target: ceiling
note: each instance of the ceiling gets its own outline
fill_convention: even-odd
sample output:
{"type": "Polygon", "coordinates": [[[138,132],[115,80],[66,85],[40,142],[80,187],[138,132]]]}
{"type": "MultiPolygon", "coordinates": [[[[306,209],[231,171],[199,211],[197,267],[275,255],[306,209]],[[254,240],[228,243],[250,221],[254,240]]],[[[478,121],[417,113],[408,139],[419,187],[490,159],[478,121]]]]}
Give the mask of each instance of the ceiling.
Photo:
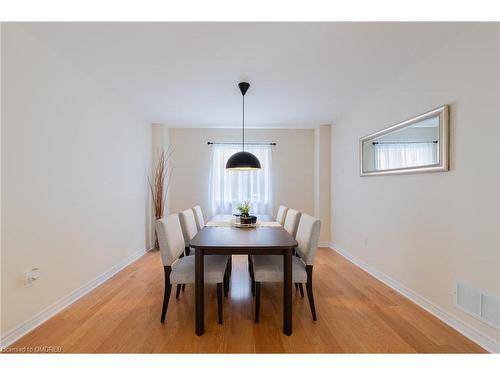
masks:
{"type": "Polygon", "coordinates": [[[233,127],[241,125],[241,95],[236,84],[241,80],[247,80],[252,84],[246,96],[246,122],[249,127],[281,127],[304,128],[335,122],[340,116],[399,72],[431,53],[469,26],[456,23],[29,23],[21,25],[24,29],[122,97],[124,101],[135,107],[148,122],[166,124],[173,127],[233,127]]]}

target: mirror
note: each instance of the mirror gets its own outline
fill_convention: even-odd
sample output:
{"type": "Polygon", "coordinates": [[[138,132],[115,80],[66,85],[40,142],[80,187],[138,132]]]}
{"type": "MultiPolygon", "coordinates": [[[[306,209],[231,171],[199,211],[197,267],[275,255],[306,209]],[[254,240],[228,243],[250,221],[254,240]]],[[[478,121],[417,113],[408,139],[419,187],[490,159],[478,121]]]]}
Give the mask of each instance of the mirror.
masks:
{"type": "Polygon", "coordinates": [[[361,176],[388,174],[441,171],[449,170],[448,163],[449,144],[448,137],[448,106],[446,105],[416,117],[367,136],[360,139],[361,176]]]}

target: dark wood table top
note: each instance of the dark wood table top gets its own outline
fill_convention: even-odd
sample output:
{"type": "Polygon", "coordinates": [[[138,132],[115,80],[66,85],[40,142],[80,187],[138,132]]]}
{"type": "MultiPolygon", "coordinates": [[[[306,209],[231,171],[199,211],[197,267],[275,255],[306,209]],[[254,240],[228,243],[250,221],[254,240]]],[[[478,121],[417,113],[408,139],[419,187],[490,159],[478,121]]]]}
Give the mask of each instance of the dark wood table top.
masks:
{"type": "MultiPolygon", "coordinates": [[[[274,227],[260,226],[262,227],[250,228],[224,227],[204,227],[196,234],[190,242],[190,246],[194,248],[206,248],[204,249],[217,248],[242,249],[259,248],[276,249],[293,248],[298,245],[296,240],[282,227],[274,227]]],[[[221,217],[215,216],[213,221],[220,221],[221,217]]]]}

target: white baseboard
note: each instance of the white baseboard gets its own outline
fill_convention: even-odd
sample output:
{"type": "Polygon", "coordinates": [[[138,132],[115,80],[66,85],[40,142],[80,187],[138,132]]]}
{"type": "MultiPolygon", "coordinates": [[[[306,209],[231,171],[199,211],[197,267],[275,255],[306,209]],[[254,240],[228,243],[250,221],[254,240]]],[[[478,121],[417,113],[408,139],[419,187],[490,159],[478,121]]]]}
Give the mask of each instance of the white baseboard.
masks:
{"type": "Polygon", "coordinates": [[[340,248],[333,243],[320,246],[328,247],[356,265],[377,279],[398,292],[439,319],[482,347],[486,350],[492,353],[500,353],[500,344],[493,339],[480,332],[475,328],[455,317],[450,314],[418,294],[412,291],[400,283],[346,251],[340,248]]]}
{"type": "Polygon", "coordinates": [[[4,334],[0,338],[0,351],[15,342],[28,333],[82,297],[87,294],[113,276],[127,266],[135,261],[146,253],[150,249],[143,249],[132,254],[104,273],[51,305],[44,309],[33,317],[15,327],[4,334]]]}
{"type": "Polygon", "coordinates": [[[331,248],[331,243],[329,242],[319,242],[318,245],[318,247],[326,247],[331,248]]]}

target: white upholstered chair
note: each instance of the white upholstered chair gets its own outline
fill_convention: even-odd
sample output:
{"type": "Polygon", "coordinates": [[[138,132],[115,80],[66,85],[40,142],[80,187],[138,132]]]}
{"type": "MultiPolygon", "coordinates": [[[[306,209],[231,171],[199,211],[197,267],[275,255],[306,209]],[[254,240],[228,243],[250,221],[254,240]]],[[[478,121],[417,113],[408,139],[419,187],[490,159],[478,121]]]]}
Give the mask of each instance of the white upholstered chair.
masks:
{"type": "MultiPolygon", "coordinates": [[[[296,238],[298,245],[296,249],[297,256],[292,257],[292,282],[301,284],[306,282],[306,288],[311,312],[314,320],[316,320],[316,314],[313,295],[312,280],[313,263],[316,255],[321,223],[320,220],[306,214],[301,215],[299,224],[297,229],[296,238]]],[[[255,295],[256,299],[255,308],[255,321],[259,322],[260,296],[261,282],[283,282],[283,260],[282,256],[268,255],[257,255],[253,257],[253,270],[255,282],[255,295]]]]}
{"type": "Polygon", "coordinates": [[[289,208],[287,211],[285,219],[283,226],[286,231],[295,238],[301,215],[301,212],[298,211],[294,209],[289,208]]]}
{"type": "MultiPolygon", "coordinates": [[[[286,215],[283,226],[286,231],[295,238],[301,214],[302,213],[294,209],[287,209],[286,215]]],[[[301,283],[295,283],[295,288],[296,290],[300,290],[301,295],[303,298],[303,288],[301,283]]],[[[295,256],[295,252],[294,250],[294,254],[295,256]]]]}
{"type": "Polygon", "coordinates": [[[201,230],[205,225],[205,223],[202,211],[200,206],[199,205],[192,207],[196,221],[198,231],[199,230],[201,230]]]}
{"type": "MultiPolygon", "coordinates": [[[[182,229],[182,231],[185,243],[185,253],[188,257],[190,255],[191,251],[189,244],[192,239],[198,232],[198,228],[196,218],[194,213],[194,209],[188,209],[179,213],[179,217],[182,229]]],[[[227,272],[225,275],[224,291],[224,295],[227,296],[229,289],[229,283],[231,267],[231,263],[228,261],[228,267],[227,272]]],[[[178,298],[181,286],[177,285],[176,298],[178,298]]],[[[182,285],[182,290],[186,289],[185,288],[185,284],[182,285]]],[[[228,256],[224,256],[227,260],[231,258],[228,256]]],[[[209,258],[213,255],[209,255],[205,258],[209,258]]]]}
{"type": "MultiPolygon", "coordinates": [[[[183,256],[185,246],[185,242],[178,215],[173,214],[156,221],[156,229],[159,242],[162,261],[164,266],[165,282],[164,298],[161,316],[161,322],[164,323],[172,286],[172,285],[195,284],[195,256],[183,256]]],[[[217,287],[218,322],[222,325],[222,292],[227,260],[226,256],[217,255],[205,256],[204,269],[204,279],[205,283],[215,283],[217,287]]]]}
{"type": "Polygon", "coordinates": [[[280,205],[278,209],[276,217],[276,221],[282,225],[283,226],[285,220],[286,214],[288,210],[288,207],[280,205]]]}
{"type": "Polygon", "coordinates": [[[192,238],[197,234],[198,230],[194,213],[192,209],[188,209],[179,213],[179,217],[181,225],[185,243],[185,247],[186,255],[190,255],[190,248],[189,244],[192,238]]]}
{"type": "MultiPolygon", "coordinates": [[[[301,214],[302,213],[294,209],[284,207],[287,209],[285,211],[285,216],[283,224],[283,228],[291,235],[295,238],[295,237],[301,214]]],[[[255,295],[255,282],[253,266],[253,255],[248,257],[249,266],[249,270],[251,281],[251,287],[252,295],[255,295]]],[[[295,285],[296,290],[300,290],[302,296],[303,296],[303,292],[302,285],[298,281],[295,285]]],[[[283,207],[285,206],[280,206],[280,208],[283,207]]]]}

